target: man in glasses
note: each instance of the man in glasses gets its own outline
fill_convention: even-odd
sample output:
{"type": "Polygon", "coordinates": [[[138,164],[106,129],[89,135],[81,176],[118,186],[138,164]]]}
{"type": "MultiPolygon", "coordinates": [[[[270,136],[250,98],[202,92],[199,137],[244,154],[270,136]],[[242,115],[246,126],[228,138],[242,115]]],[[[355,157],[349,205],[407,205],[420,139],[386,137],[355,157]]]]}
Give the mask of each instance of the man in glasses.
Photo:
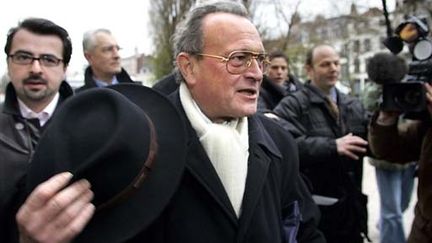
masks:
{"type": "MultiPolygon", "coordinates": [[[[213,242],[217,243],[236,242],[252,243],[273,242],[325,242],[321,234],[316,228],[319,212],[299,175],[297,147],[292,137],[277,124],[263,116],[256,115],[259,90],[267,60],[263,45],[257,29],[248,18],[248,14],[244,6],[234,1],[210,3],[196,6],[176,30],[174,37],[177,76],[181,81],[180,88],[169,97],[182,115],[186,123],[188,145],[184,173],[176,192],[167,207],[148,229],[136,236],[131,242],[213,242]]],[[[88,220],[88,214],[80,214],[70,218],[71,224],[63,223],[64,227],[53,227],[55,218],[40,224],[46,226],[38,232],[33,231],[31,237],[36,239],[51,234],[78,233],[88,220]]],[[[32,216],[44,219],[43,215],[49,211],[31,214],[27,209],[27,217],[21,221],[21,228],[26,230],[32,216]]],[[[54,179],[39,189],[51,190],[67,182],[54,179]]],[[[58,199],[67,199],[67,195],[79,191],[66,188],[58,193],[58,199]]],[[[57,210],[67,212],[73,205],[57,204],[57,210]]],[[[70,239],[72,234],[65,234],[65,239],[70,239]]]]}
{"type": "Polygon", "coordinates": [[[59,104],[72,94],[72,89],[64,80],[66,69],[71,58],[72,46],[69,36],[66,30],[46,19],[30,18],[21,22],[17,27],[10,29],[4,50],[6,55],[8,71],[10,82],[6,88],[5,100],[0,115],[0,242],[12,242],[16,241],[15,218],[16,208],[11,205],[16,205],[17,195],[29,161],[33,153],[40,134],[42,130],[59,104]]]}
{"type": "Polygon", "coordinates": [[[76,90],[78,92],[91,88],[98,87],[103,87],[110,85],[121,83],[135,83],[128,74],[121,66],[121,61],[119,53],[121,49],[112,33],[107,29],[97,29],[88,31],[84,34],[83,41],[83,47],[84,55],[89,64],[89,66],[85,69],[84,80],[84,85],[76,90]]]}

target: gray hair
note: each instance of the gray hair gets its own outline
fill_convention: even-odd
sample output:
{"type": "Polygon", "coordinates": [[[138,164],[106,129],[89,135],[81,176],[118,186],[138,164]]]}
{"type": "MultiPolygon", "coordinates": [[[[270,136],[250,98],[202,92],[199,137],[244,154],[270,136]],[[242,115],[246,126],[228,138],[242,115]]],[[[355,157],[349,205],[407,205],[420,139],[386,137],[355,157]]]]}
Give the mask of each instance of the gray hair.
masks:
{"type": "Polygon", "coordinates": [[[98,29],[90,30],[84,33],[83,38],[82,44],[83,46],[83,50],[84,52],[87,51],[94,49],[96,46],[95,40],[95,36],[99,33],[105,33],[111,35],[112,35],[111,31],[107,29],[101,28],[98,29]]]}
{"type": "MultiPolygon", "coordinates": [[[[198,5],[190,11],[186,17],[176,28],[176,30],[172,38],[174,54],[174,60],[179,53],[184,52],[192,54],[196,54],[201,53],[204,45],[203,41],[202,22],[207,15],[214,13],[229,13],[250,19],[247,9],[240,3],[232,1],[217,1],[198,5]]],[[[175,71],[177,81],[183,81],[185,80],[176,66],[175,71]]]]}

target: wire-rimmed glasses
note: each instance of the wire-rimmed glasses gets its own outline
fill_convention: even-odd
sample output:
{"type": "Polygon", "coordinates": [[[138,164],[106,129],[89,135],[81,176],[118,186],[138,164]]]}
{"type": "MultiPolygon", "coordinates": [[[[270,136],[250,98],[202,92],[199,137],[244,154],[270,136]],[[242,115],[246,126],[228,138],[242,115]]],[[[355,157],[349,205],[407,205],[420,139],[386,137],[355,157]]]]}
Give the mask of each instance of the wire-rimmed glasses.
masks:
{"type": "Polygon", "coordinates": [[[249,51],[232,51],[227,57],[216,55],[202,53],[196,54],[204,57],[217,58],[221,60],[221,61],[226,63],[226,68],[229,73],[234,74],[240,74],[245,72],[251,65],[254,58],[257,62],[259,67],[263,72],[269,63],[267,55],[268,54],[249,51]]]}

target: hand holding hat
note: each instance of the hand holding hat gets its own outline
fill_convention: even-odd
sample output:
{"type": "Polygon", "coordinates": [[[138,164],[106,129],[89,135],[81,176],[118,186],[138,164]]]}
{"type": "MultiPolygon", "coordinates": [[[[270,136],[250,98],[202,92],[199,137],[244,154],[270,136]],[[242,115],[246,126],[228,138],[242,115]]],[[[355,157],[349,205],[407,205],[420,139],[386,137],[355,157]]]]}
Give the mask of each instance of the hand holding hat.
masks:
{"type": "Polygon", "coordinates": [[[133,237],[145,228],[158,217],[174,193],[183,171],[186,146],[184,125],[176,109],[164,96],[146,87],[130,84],[128,85],[115,85],[108,89],[93,89],[80,93],[66,101],[56,113],[40,139],[36,152],[30,164],[27,180],[28,194],[38,185],[59,172],[68,171],[73,174],[72,183],[83,178],[90,182],[94,196],[92,203],[96,206],[96,214],[75,241],[82,242],[123,242],[133,237]]]}

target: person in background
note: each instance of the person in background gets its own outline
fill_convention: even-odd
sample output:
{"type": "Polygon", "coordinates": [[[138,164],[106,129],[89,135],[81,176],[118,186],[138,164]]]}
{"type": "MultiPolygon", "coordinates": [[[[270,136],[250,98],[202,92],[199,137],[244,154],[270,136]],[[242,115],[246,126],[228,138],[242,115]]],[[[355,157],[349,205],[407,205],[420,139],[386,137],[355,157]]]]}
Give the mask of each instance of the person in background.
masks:
{"type": "Polygon", "coordinates": [[[367,151],[367,126],[368,122],[365,110],[359,100],[341,93],[335,86],[340,74],[340,58],[333,47],[321,44],[312,48],[307,52],[305,67],[309,79],[303,89],[284,98],[275,108],[274,112],[280,122],[296,139],[299,148],[300,164],[300,170],[310,182],[315,202],[319,205],[322,217],[319,227],[325,235],[327,242],[336,243],[344,242],[357,243],[363,242],[363,237],[367,237],[367,197],[362,192],[362,186],[363,157],[367,151]]]}
{"type": "Polygon", "coordinates": [[[63,80],[71,57],[72,45],[68,33],[65,29],[46,19],[36,18],[28,18],[19,23],[17,27],[11,28],[8,33],[4,50],[7,58],[7,70],[10,81],[6,86],[5,99],[0,112],[0,224],[0,242],[17,242],[17,232],[15,220],[16,207],[20,188],[27,169],[28,163],[34,152],[39,136],[57,107],[67,98],[73,94],[72,88],[63,80]]]}
{"type": "Polygon", "coordinates": [[[285,53],[279,50],[269,53],[269,60],[270,62],[265,73],[268,74],[264,76],[260,91],[260,94],[258,102],[258,110],[261,112],[272,111],[276,106],[283,98],[289,94],[298,90],[302,89],[303,85],[295,76],[290,73],[289,64],[289,60],[285,53]]]}
{"type": "Polygon", "coordinates": [[[108,29],[97,29],[95,30],[91,30],[86,32],[83,37],[83,47],[84,55],[89,64],[89,66],[85,69],[84,80],[84,86],[77,88],[76,93],[90,88],[99,87],[121,83],[135,83],[128,74],[121,66],[121,61],[119,53],[120,47],[114,37],[108,29]]]}
{"type": "Polygon", "coordinates": [[[417,194],[418,200],[415,208],[413,224],[408,239],[408,243],[424,243],[432,241],[432,209],[430,201],[432,197],[431,189],[432,181],[431,170],[432,172],[432,132],[431,128],[432,100],[432,88],[430,84],[424,83],[425,92],[427,103],[425,110],[427,117],[421,120],[417,120],[410,122],[399,123],[400,112],[380,111],[375,112],[370,123],[369,134],[369,140],[372,152],[377,158],[387,160],[396,163],[409,163],[409,161],[418,161],[418,168],[417,172],[418,180],[417,194]]]}
{"type": "MultiPolygon", "coordinates": [[[[392,243],[405,243],[406,239],[403,221],[403,213],[408,208],[411,198],[414,185],[416,166],[416,162],[404,163],[393,163],[385,160],[379,159],[369,156],[368,160],[371,165],[375,167],[376,177],[380,200],[380,217],[377,225],[379,230],[381,243],[391,242],[392,243]]],[[[368,82],[365,86],[362,96],[362,101],[366,109],[371,116],[373,112],[379,109],[379,102],[382,91],[382,86],[372,82],[368,82]]],[[[404,63],[403,59],[390,53],[375,54],[378,55],[385,55],[394,60],[404,63]]]]}
{"type": "MultiPolygon", "coordinates": [[[[245,6],[233,1],[220,1],[195,6],[176,30],[174,41],[177,75],[181,82],[179,90],[169,97],[184,119],[188,136],[186,164],[180,184],[167,207],[148,229],[135,237],[131,242],[201,242],[210,241],[219,243],[234,242],[326,242],[317,228],[319,212],[299,174],[297,149],[294,139],[275,122],[261,115],[256,114],[259,90],[266,61],[266,54],[258,31],[249,18],[245,6]]],[[[69,180],[56,177],[41,186],[27,200],[18,214],[22,234],[31,239],[53,234],[60,235],[65,232],[65,239],[69,240],[81,231],[91,216],[91,212],[74,215],[67,219],[74,224],[63,223],[61,227],[53,227],[56,219],[47,220],[43,215],[53,213],[49,206],[55,198],[61,202],[55,210],[65,212],[78,206],[87,209],[88,203],[80,195],[87,192],[87,188],[68,187],[60,189],[69,180]],[[40,196],[39,192],[44,190],[53,194],[38,210],[32,210],[31,201],[40,196]],[[37,231],[26,231],[35,216],[43,226],[37,231]],[[79,198],[72,203],[64,203],[70,196],[79,198]]],[[[58,242],[65,240],[57,237],[58,242]]]]}

